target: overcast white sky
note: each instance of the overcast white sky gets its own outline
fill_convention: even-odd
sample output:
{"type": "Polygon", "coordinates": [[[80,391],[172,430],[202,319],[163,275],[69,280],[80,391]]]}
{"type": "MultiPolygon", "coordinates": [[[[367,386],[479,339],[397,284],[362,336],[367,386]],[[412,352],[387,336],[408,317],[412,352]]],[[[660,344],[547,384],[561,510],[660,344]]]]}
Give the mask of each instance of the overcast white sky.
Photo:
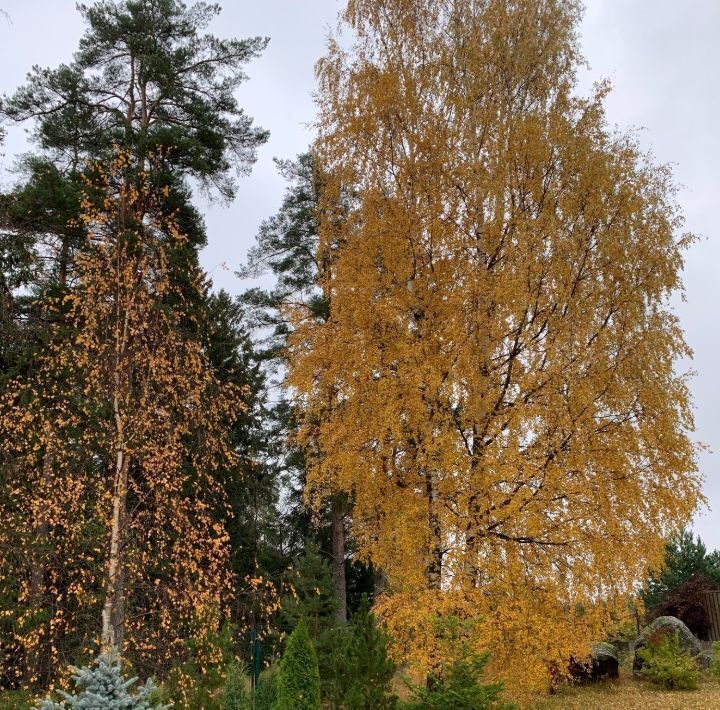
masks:
{"type": "MultiPolygon", "coordinates": [[[[681,364],[696,371],[692,386],[696,411],[697,437],[711,448],[699,458],[712,511],[698,517],[696,528],[710,548],[720,548],[720,482],[716,450],[720,450],[720,338],[718,334],[720,299],[719,181],[720,151],[720,2],[714,0],[587,0],[581,42],[592,69],[581,77],[583,91],[596,79],[608,77],[615,87],[607,102],[609,120],[620,127],[642,127],[641,140],[661,162],[674,163],[676,179],[683,187],[680,196],[688,230],[703,237],[689,252],[684,276],[688,300],[675,303],[694,354],[694,362],[681,364]]],[[[285,184],[276,174],[271,157],[289,158],[304,150],[312,137],[307,125],[313,118],[314,63],[324,50],[324,37],[340,6],[340,0],[221,0],[224,11],[212,30],[222,36],[268,35],[272,40],[263,57],[248,67],[249,80],[240,90],[241,103],[258,124],[271,131],[271,139],[261,150],[252,175],[242,181],[238,197],[231,207],[211,206],[207,212],[209,243],[201,258],[216,285],[237,294],[245,285],[233,274],[252,244],[260,221],[276,212],[285,184]]],[[[70,59],[83,29],[73,0],[0,0],[0,7],[9,14],[9,22],[0,17],[0,94],[13,92],[33,64],[53,67],[70,59]]],[[[6,183],[14,155],[26,149],[24,130],[11,126],[0,168],[0,180],[6,183]]]]}

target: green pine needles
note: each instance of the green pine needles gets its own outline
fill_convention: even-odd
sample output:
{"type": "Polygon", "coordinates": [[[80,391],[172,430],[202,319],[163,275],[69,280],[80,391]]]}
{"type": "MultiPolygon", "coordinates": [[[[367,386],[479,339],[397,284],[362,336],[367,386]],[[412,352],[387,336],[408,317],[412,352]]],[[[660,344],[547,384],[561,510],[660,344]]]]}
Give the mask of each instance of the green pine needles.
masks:
{"type": "Polygon", "coordinates": [[[246,677],[242,666],[233,663],[229,668],[225,687],[224,698],[224,706],[225,710],[251,710],[252,706],[252,702],[246,686],[246,677]]]}
{"type": "Polygon", "coordinates": [[[137,681],[136,676],[127,680],[122,676],[120,657],[115,654],[105,654],[98,657],[92,667],[72,668],[74,672],[73,679],[78,689],[75,694],[58,691],[62,699],[59,703],[48,699],[41,702],[39,710],[97,710],[101,707],[105,710],[164,710],[170,706],[161,704],[154,699],[156,688],[151,678],[132,695],[131,689],[137,681]]]}
{"type": "Polygon", "coordinates": [[[272,705],[272,710],[319,710],[321,706],[320,693],[320,680],[317,657],[305,623],[302,619],[290,636],[282,660],[278,677],[278,694],[276,702],[272,705]]]}
{"type": "Polygon", "coordinates": [[[344,710],[392,710],[397,707],[397,697],[391,692],[391,686],[396,670],[396,664],[390,659],[388,651],[389,637],[378,625],[375,616],[371,613],[367,596],[363,594],[359,609],[345,630],[344,647],[334,660],[330,673],[329,692],[332,707],[344,710]]]}
{"type": "Polygon", "coordinates": [[[278,664],[275,664],[261,673],[253,694],[254,710],[273,710],[273,706],[278,697],[278,692],[277,685],[279,670],[278,664]]]}

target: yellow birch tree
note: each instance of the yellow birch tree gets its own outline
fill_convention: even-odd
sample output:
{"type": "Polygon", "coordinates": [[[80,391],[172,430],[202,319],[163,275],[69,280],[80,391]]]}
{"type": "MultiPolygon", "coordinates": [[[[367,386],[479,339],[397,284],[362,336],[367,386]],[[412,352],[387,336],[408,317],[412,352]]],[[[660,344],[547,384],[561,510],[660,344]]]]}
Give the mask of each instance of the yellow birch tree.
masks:
{"type": "Polygon", "coordinates": [[[384,571],[389,585],[378,606],[395,640],[396,652],[427,670],[440,662],[436,625],[438,613],[471,618],[475,647],[493,652],[491,671],[504,676],[513,691],[543,689],[572,656],[582,659],[650,567],[660,562],[666,535],[686,523],[702,499],[691,432],[693,423],[686,381],[673,370],[679,358],[690,354],[668,300],[679,289],[683,255],[693,236],[683,234],[671,173],[642,152],[632,136],[608,129],[602,105],[609,86],[600,83],[588,99],[575,96],[580,5],[573,0],[350,0],[340,19],[349,41],[330,40],[327,55],[318,63],[320,117],[314,155],[328,182],[319,211],[320,250],[339,244],[322,285],[332,306],[326,322],[298,314],[291,342],[290,375],[303,416],[300,438],[321,453],[310,461],[308,495],[333,489],[350,495],[360,554],[384,571]],[[331,212],[341,186],[352,186],[348,212],[338,221],[331,212]]]}
{"type": "MultiPolygon", "coordinates": [[[[10,488],[1,499],[9,502],[1,542],[6,550],[12,541],[60,560],[43,579],[21,580],[15,624],[16,652],[33,659],[39,645],[50,658],[49,677],[62,659],[55,658],[59,641],[78,631],[80,616],[96,613],[96,638],[77,638],[77,651],[96,641],[101,649],[115,648],[127,654],[135,665],[156,673],[187,653],[186,640],[216,632],[230,582],[226,534],[215,515],[223,504],[221,488],[213,473],[234,460],[226,438],[229,426],[242,408],[241,391],[218,383],[200,341],[190,334],[192,315],[168,275],[168,254],[186,239],[162,207],[163,196],[153,184],[153,158],[138,165],[122,152],[110,166],[94,165],[88,171],[82,218],[88,233],[88,246],[77,258],[75,282],[60,307],[67,309],[71,336],[58,339],[36,365],[34,377],[10,387],[0,403],[0,431],[14,453],[16,468],[3,484],[10,488]],[[42,615],[32,602],[39,597],[43,600],[42,615]]],[[[4,578],[23,568],[6,556],[0,570],[4,578]]],[[[214,658],[199,658],[199,664],[214,662],[214,658]]]]}

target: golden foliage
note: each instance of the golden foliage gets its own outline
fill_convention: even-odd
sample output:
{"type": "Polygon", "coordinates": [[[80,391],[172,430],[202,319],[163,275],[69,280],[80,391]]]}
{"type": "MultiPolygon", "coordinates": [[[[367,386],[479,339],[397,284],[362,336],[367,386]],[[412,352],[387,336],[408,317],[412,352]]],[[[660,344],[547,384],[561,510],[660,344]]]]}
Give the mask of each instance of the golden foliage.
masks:
{"type": "Polygon", "coordinates": [[[301,440],[318,453],[309,461],[308,492],[316,500],[333,491],[346,491],[354,500],[353,523],[361,554],[387,573],[390,588],[379,606],[402,654],[427,669],[438,661],[429,623],[438,612],[478,617],[476,646],[493,651],[493,668],[515,688],[541,689],[570,656],[583,657],[608,620],[623,614],[624,599],[662,555],[664,536],[686,523],[702,498],[690,433],[693,424],[686,382],[672,370],[679,358],[690,354],[667,299],[682,286],[679,276],[690,235],[677,236],[681,224],[669,171],[642,154],[631,136],[610,132],[603,114],[604,84],[588,99],[574,97],[579,3],[565,0],[350,0],[341,20],[355,42],[347,50],[335,39],[318,67],[320,113],[315,155],[327,182],[320,206],[320,250],[333,256],[319,283],[332,305],[327,323],[298,310],[291,342],[291,379],[302,410],[301,440]],[[351,195],[340,220],[336,208],[339,194],[351,195]]]}
{"type": "MultiPolygon", "coordinates": [[[[11,674],[24,664],[26,685],[52,676],[58,665],[74,659],[58,658],[59,647],[83,649],[92,641],[87,629],[99,632],[102,604],[112,611],[113,639],[137,665],[148,664],[154,671],[185,654],[187,637],[201,637],[217,627],[230,583],[226,533],[213,514],[223,503],[222,490],[212,473],[233,459],[225,432],[242,407],[241,392],[217,381],[199,340],[192,335],[192,314],[169,274],[168,255],[185,240],[171,216],[167,216],[151,176],[121,152],[112,165],[89,167],[83,219],[88,233],[87,247],[78,258],[73,286],[57,308],[67,316],[30,377],[15,383],[0,400],[0,433],[14,455],[15,470],[3,479],[1,547],[16,552],[3,555],[0,579],[7,589],[18,583],[17,616],[11,623],[16,644],[1,661],[11,674]]],[[[201,273],[188,275],[200,282],[201,273]]]]}

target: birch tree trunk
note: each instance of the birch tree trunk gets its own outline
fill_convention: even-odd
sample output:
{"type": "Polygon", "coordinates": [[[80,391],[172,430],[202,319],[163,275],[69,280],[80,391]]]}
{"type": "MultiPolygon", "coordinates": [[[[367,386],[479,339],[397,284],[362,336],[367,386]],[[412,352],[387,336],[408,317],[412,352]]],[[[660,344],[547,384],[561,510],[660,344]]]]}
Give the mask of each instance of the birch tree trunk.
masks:
{"type": "Polygon", "coordinates": [[[114,650],[121,651],[124,632],[124,547],[123,542],[126,514],[128,464],[123,451],[119,449],[117,454],[110,539],[110,545],[105,590],[105,596],[102,615],[102,628],[101,645],[104,653],[114,650]]]}

